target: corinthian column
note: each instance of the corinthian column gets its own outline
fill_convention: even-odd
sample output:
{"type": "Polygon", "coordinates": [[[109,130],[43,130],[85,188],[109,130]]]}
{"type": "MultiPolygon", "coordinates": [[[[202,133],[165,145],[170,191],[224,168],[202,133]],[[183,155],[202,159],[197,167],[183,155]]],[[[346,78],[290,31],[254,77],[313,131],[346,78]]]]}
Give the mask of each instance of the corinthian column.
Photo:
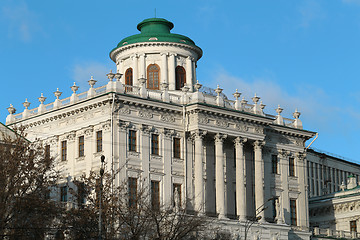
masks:
{"type": "Polygon", "coordinates": [[[218,215],[219,218],[225,218],[226,211],[225,206],[225,197],[224,166],[224,159],[223,146],[223,142],[227,135],[226,135],[218,133],[215,136],[215,163],[216,185],[216,208],[218,215]]]}
{"type": "Polygon", "coordinates": [[[238,137],[234,139],[236,154],[236,200],[237,214],[239,218],[240,222],[246,220],[246,205],[245,190],[244,181],[245,183],[244,167],[244,163],[243,144],[248,140],[245,138],[238,137]]]}
{"type": "Polygon", "coordinates": [[[175,70],[176,66],[175,59],[176,54],[172,53],[171,53],[169,57],[168,68],[169,66],[168,72],[169,70],[169,90],[175,90],[175,70]]]}
{"type": "Polygon", "coordinates": [[[203,138],[206,134],[208,132],[204,131],[198,130],[193,132],[194,141],[195,145],[195,168],[194,172],[195,178],[195,184],[194,182],[195,187],[194,191],[195,205],[195,211],[198,211],[202,213],[205,211],[204,206],[204,187],[203,166],[203,138]]]}
{"type": "Polygon", "coordinates": [[[262,154],[262,148],[265,143],[266,142],[258,140],[254,142],[254,150],[255,172],[255,203],[256,215],[261,217],[260,222],[265,222],[265,212],[263,209],[265,206],[264,195],[264,191],[263,180],[264,172],[262,167],[263,163],[262,154]]]}

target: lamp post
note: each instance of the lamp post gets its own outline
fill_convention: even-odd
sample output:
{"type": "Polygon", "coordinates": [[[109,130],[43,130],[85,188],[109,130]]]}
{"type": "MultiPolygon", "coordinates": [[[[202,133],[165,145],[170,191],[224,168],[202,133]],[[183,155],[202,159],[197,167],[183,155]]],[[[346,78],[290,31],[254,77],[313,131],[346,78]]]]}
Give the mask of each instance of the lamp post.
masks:
{"type": "Polygon", "coordinates": [[[99,240],[103,239],[102,238],[102,190],[103,184],[104,166],[105,157],[103,154],[101,157],[100,178],[100,182],[99,193],[99,227],[99,240]]]}
{"type": "Polygon", "coordinates": [[[278,197],[274,197],[267,200],[267,201],[255,210],[255,216],[247,220],[245,224],[245,234],[244,238],[245,240],[247,239],[247,235],[249,230],[254,223],[258,221],[263,217],[259,216],[260,213],[267,209],[267,206],[265,206],[267,203],[277,198],[278,197]]]}

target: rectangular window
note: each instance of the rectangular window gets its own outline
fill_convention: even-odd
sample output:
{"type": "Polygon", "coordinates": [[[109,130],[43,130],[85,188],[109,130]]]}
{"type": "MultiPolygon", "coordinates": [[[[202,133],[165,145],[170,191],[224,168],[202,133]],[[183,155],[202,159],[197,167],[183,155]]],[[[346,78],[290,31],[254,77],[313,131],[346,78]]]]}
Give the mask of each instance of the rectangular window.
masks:
{"type": "Polygon", "coordinates": [[[67,186],[64,186],[60,187],[60,201],[63,202],[67,202],[67,186]]]}
{"type": "Polygon", "coordinates": [[[84,155],[84,136],[81,136],[78,138],[79,142],[78,141],[79,148],[79,157],[83,157],[84,155]]]}
{"type": "Polygon", "coordinates": [[[174,158],[181,158],[180,140],[180,138],[174,138],[173,141],[173,152],[174,158]]]}
{"type": "Polygon", "coordinates": [[[78,187],[78,206],[82,208],[86,201],[86,197],[85,184],[82,182],[80,182],[77,187],[78,187]]]}
{"type": "Polygon", "coordinates": [[[129,207],[131,208],[136,207],[137,193],[137,178],[128,177],[128,184],[129,202],[129,207]]]}
{"type": "Polygon", "coordinates": [[[159,182],[157,181],[151,181],[151,205],[153,210],[159,210],[160,208],[160,199],[159,182]]]}
{"type": "Polygon", "coordinates": [[[48,159],[50,158],[50,145],[46,145],[45,148],[45,158],[48,159]]]}
{"type": "Polygon", "coordinates": [[[350,221],[350,231],[353,232],[357,232],[357,227],[356,220],[352,220],[354,221],[350,221]]]}
{"type": "Polygon", "coordinates": [[[136,152],[136,131],[132,130],[129,130],[129,151],[133,151],[136,152]]]}
{"type": "Polygon", "coordinates": [[[96,134],[96,146],[97,152],[102,152],[102,146],[103,148],[102,143],[102,131],[97,131],[96,134]]]}
{"type": "Polygon", "coordinates": [[[297,214],[296,203],[296,199],[291,199],[290,202],[290,209],[291,225],[293,226],[297,226],[297,214]]]}
{"type": "Polygon", "coordinates": [[[277,174],[278,174],[278,159],[277,155],[272,155],[272,173],[277,174]]]}
{"type": "Polygon", "coordinates": [[[295,163],[294,158],[289,158],[289,176],[295,176],[295,163]]]}
{"type": "Polygon", "coordinates": [[[181,184],[175,184],[174,182],[173,187],[173,203],[174,207],[177,202],[178,206],[181,206],[181,184]]]}
{"type": "Polygon", "coordinates": [[[66,161],[67,159],[67,141],[62,141],[61,144],[61,159],[62,161],[66,161]]]}
{"type": "Polygon", "coordinates": [[[155,155],[159,155],[159,135],[155,134],[152,134],[151,137],[151,154],[155,155]]]}

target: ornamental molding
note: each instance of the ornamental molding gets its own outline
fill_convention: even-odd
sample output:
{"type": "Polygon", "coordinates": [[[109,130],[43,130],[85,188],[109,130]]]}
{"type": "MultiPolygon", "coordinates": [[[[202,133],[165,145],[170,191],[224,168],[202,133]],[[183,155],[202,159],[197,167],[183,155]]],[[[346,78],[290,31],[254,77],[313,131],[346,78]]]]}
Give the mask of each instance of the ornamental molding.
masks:
{"type": "Polygon", "coordinates": [[[107,121],[106,122],[102,124],[102,128],[104,131],[105,132],[109,132],[111,129],[111,121],[109,120],[107,121]]]}
{"type": "MultiPolygon", "coordinates": [[[[202,55],[202,51],[200,48],[186,44],[170,42],[143,42],[141,43],[135,43],[123,46],[116,49],[111,52],[110,55],[111,59],[115,62],[116,62],[116,57],[123,52],[133,48],[136,48],[140,47],[141,48],[149,46],[154,47],[158,46],[162,46],[169,47],[169,46],[181,48],[187,50],[193,51],[198,54],[199,59],[202,55]]],[[[170,55],[174,55],[177,53],[170,53],[170,55]]],[[[143,52],[140,56],[145,55],[143,52]]]]}
{"type": "Polygon", "coordinates": [[[144,124],[142,124],[140,128],[141,132],[146,135],[148,135],[155,130],[153,126],[149,126],[144,124]]]}
{"type": "Polygon", "coordinates": [[[142,118],[150,119],[153,118],[153,113],[149,111],[147,111],[139,110],[138,112],[138,116],[142,118]]]}
{"type": "Polygon", "coordinates": [[[164,122],[175,122],[175,116],[171,114],[164,114],[160,116],[160,120],[164,122]]]}
{"type": "Polygon", "coordinates": [[[139,158],[140,157],[140,153],[139,152],[129,151],[128,152],[128,157],[132,157],[139,158]]]}
{"type": "MultiPolygon", "coordinates": [[[[110,100],[106,100],[96,103],[90,104],[86,106],[71,110],[58,114],[53,115],[42,119],[40,120],[35,120],[29,123],[23,125],[26,129],[42,125],[50,122],[57,121],[64,119],[67,119],[66,124],[70,124],[75,123],[75,120],[71,120],[66,118],[72,117],[96,108],[99,108],[106,105],[109,101],[110,100]]],[[[42,115],[38,115],[33,117],[34,119],[43,117],[43,116],[47,114],[51,114],[57,111],[61,111],[64,109],[62,108],[58,109],[43,113],[42,115]]],[[[24,119],[23,121],[15,122],[15,124],[18,123],[26,121],[31,121],[31,119],[24,119]]],[[[72,107],[73,107],[77,105],[73,105],[72,107]]]]}
{"type": "Polygon", "coordinates": [[[175,137],[179,137],[179,133],[177,133],[177,131],[173,129],[168,129],[164,128],[162,131],[163,136],[170,139],[170,138],[175,137]]]}

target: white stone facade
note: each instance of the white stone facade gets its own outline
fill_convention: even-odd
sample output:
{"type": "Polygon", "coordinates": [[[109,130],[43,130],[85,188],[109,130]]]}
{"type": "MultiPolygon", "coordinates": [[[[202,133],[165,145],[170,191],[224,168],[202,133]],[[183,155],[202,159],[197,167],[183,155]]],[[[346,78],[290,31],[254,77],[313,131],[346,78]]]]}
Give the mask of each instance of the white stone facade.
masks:
{"type": "Polygon", "coordinates": [[[130,177],[137,178],[141,176],[149,185],[152,180],[158,182],[160,187],[160,198],[162,203],[172,202],[174,184],[181,187],[181,199],[190,199],[189,209],[218,219],[215,223],[230,231],[234,237],[244,236],[244,225],[254,217],[260,217],[250,230],[251,239],[310,239],[309,222],[305,142],[316,134],[314,132],[303,130],[299,112],[294,112],[294,119],[281,117],[282,108],[278,107],[276,116],[264,113],[265,104],[259,103],[260,98],[256,96],[252,97],[253,104],[249,104],[245,99],[239,100],[240,93],[234,92],[235,101],[228,100],[219,86],[211,93],[201,91],[201,84],[196,82],[196,62],[202,55],[201,49],[183,44],[165,43],[130,44],[112,51],[111,57],[117,65],[117,72],[122,74],[130,66],[133,70],[133,86],[125,85],[124,75],[108,73],[109,81],[107,85],[95,88],[93,79],[89,80],[90,87],[88,91],[77,95],[77,85],[72,86],[73,96],[60,100],[61,91],[55,92],[56,101],[44,105],[45,97],[41,95],[39,108],[29,109],[29,103],[24,103],[25,111],[15,115],[15,108],[9,108],[9,115],[6,122],[7,126],[25,125],[29,140],[40,139],[50,146],[51,152],[57,158],[64,177],[74,178],[90,171],[99,169],[101,154],[106,157],[107,169],[114,172],[121,169],[114,185],[121,184],[130,177]],[[157,64],[160,68],[161,90],[146,89],[146,77],[148,64],[157,64]],[[175,90],[175,69],[178,65],[186,69],[186,85],[180,90],[175,90]],[[98,146],[101,132],[101,150],[98,146]]]}

